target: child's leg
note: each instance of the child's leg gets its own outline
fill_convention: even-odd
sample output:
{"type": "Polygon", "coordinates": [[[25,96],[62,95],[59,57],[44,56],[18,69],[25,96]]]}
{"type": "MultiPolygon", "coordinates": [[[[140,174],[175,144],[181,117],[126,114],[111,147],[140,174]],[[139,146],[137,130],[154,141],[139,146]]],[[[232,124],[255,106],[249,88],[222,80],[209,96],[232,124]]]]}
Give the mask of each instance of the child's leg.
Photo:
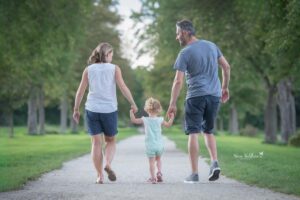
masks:
{"type": "Polygon", "coordinates": [[[156,156],[155,158],[158,172],[161,172],[162,165],[161,160],[161,156],[156,156]]]}
{"type": "Polygon", "coordinates": [[[155,173],[155,157],[149,157],[149,166],[151,178],[154,179],[156,178],[155,173]]]}
{"type": "Polygon", "coordinates": [[[162,174],[161,171],[162,165],[161,160],[161,156],[156,156],[155,161],[156,159],[157,170],[158,170],[156,178],[157,178],[157,182],[163,182],[162,174]]]}

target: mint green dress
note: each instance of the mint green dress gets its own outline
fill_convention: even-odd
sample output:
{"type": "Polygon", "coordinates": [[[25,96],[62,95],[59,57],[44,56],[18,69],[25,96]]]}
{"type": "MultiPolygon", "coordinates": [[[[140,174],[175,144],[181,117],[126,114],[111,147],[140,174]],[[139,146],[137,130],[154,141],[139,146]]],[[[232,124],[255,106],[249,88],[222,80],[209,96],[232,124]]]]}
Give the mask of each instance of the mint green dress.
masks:
{"type": "Polygon", "coordinates": [[[164,120],[163,117],[142,117],[143,123],[144,123],[145,133],[145,139],[146,153],[148,157],[150,157],[161,156],[163,152],[164,148],[163,146],[162,131],[161,127],[164,120]]]}

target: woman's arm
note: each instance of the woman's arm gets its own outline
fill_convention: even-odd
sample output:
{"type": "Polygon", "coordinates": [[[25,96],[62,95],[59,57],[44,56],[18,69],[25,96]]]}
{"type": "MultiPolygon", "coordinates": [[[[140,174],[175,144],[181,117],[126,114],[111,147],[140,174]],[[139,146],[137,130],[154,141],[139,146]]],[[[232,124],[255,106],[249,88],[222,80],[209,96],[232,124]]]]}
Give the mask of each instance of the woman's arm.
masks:
{"type": "Polygon", "coordinates": [[[124,81],[122,75],[121,69],[117,66],[116,67],[116,82],[123,95],[128,101],[131,105],[131,109],[132,108],[134,113],[135,113],[139,110],[138,109],[134,101],[131,93],[124,81]]]}
{"type": "Polygon", "coordinates": [[[80,84],[76,93],[74,109],[73,114],[73,119],[77,122],[75,123],[79,123],[79,119],[80,115],[79,108],[84,94],[87,86],[88,84],[88,75],[87,68],[85,68],[84,72],[83,70],[82,78],[80,84]]]}
{"type": "Polygon", "coordinates": [[[143,124],[143,120],[140,118],[135,118],[135,117],[133,109],[130,109],[130,118],[132,123],[137,124],[143,124]]]}

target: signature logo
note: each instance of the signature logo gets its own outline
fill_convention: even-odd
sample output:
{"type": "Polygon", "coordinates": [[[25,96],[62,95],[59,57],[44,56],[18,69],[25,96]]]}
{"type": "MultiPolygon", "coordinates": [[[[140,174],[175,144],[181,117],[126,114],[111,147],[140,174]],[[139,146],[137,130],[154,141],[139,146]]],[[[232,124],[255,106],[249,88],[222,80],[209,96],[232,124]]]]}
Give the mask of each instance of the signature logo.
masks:
{"type": "Polygon", "coordinates": [[[259,159],[263,158],[264,154],[263,150],[262,152],[255,153],[251,153],[237,154],[233,154],[233,157],[237,159],[242,159],[246,160],[255,159],[259,159]]]}

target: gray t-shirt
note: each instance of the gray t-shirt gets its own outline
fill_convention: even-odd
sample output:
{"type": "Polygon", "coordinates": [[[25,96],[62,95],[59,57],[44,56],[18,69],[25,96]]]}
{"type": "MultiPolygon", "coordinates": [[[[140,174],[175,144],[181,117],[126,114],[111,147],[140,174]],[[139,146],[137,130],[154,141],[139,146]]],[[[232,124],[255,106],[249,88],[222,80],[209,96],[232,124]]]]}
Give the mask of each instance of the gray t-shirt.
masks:
{"type": "Polygon", "coordinates": [[[186,99],[193,97],[203,96],[208,95],[216,96],[217,97],[221,97],[221,84],[218,75],[218,60],[222,55],[220,49],[213,43],[209,41],[203,40],[199,40],[188,45],[179,52],[178,56],[174,65],[174,69],[185,72],[187,86],[188,88],[186,99]]]}

